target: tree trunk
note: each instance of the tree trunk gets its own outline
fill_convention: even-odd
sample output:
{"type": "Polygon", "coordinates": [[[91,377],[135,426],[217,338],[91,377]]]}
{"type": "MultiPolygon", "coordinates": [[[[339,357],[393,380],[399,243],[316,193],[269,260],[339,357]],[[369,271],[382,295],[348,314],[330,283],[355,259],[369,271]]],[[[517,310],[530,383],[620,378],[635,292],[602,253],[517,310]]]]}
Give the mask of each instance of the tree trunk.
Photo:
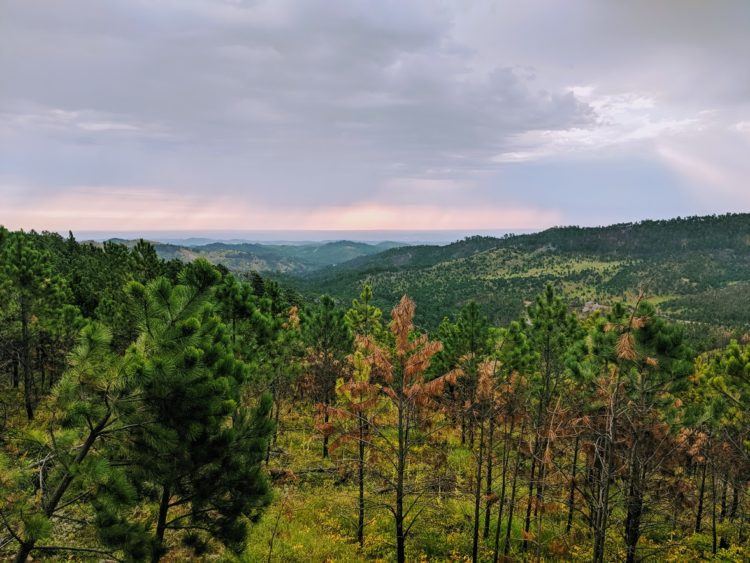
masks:
{"type": "Polygon", "coordinates": [[[32,550],[33,550],[34,544],[32,541],[27,543],[22,543],[19,548],[16,554],[14,561],[16,563],[25,563],[32,550]]]}
{"type": "Polygon", "coordinates": [[[277,382],[275,381],[271,383],[272,401],[272,408],[274,408],[274,427],[272,439],[268,442],[265,461],[267,466],[270,461],[271,447],[276,445],[278,431],[280,411],[280,406],[277,394],[277,382]]]}
{"type": "Polygon", "coordinates": [[[577,471],[577,464],[579,449],[579,436],[576,435],[574,446],[574,452],[572,465],[571,478],[568,503],[568,514],[566,526],[566,534],[569,534],[572,528],[573,515],[575,504],[576,475],[577,471]]]}
{"type": "Polygon", "coordinates": [[[19,361],[17,355],[14,354],[14,357],[12,363],[12,388],[17,389],[19,385],[19,361]]]}
{"type": "MultiPolygon", "coordinates": [[[[43,393],[44,391],[46,381],[46,377],[44,361],[44,355],[42,346],[38,346],[36,349],[37,363],[39,369],[40,377],[40,386],[39,388],[43,393]]],[[[51,388],[51,381],[50,386],[51,388]]]]}
{"type": "Polygon", "coordinates": [[[396,529],[397,559],[397,563],[405,563],[405,538],[403,506],[404,496],[404,484],[406,453],[406,441],[403,399],[400,397],[398,407],[398,449],[396,489],[395,525],[396,529]]]}
{"type": "MultiPolygon", "coordinates": [[[[610,395],[608,410],[607,427],[602,437],[604,441],[601,457],[596,456],[594,466],[598,469],[596,483],[596,498],[594,503],[596,510],[592,510],[591,518],[594,531],[594,548],[593,557],[594,563],[603,563],[604,561],[609,515],[609,494],[612,478],[615,472],[614,467],[615,460],[614,443],[616,432],[616,395],[610,395]]],[[[599,450],[598,442],[595,449],[599,450]]]]}
{"type": "Polygon", "coordinates": [[[595,458],[595,469],[593,470],[594,476],[595,496],[592,503],[591,516],[591,523],[593,530],[594,537],[593,558],[594,563],[603,563],[605,550],[608,510],[608,494],[609,478],[607,461],[606,457],[610,446],[606,443],[603,451],[604,459],[595,458]]]}
{"type": "Polygon", "coordinates": [[[494,416],[490,416],[489,424],[487,454],[487,469],[486,474],[485,499],[485,512],[483,538],[486,539],[489,537],[490,528],[491,510],[492,481],[493,477],[493,460],[494,438],[494,424],[495,426],[494,416]]]}
{"type": "Polygon", "coordinates": [[[641,533],[641,521],[643,510],[643,487],[644,469],[636,453],[636,449],[634,446],[631,460],[630,483],[627,498],[627,511],[625,523],[625,539],[627,551],[626,560],[627,563],[635,563],[636,559],[636,549],[641,533]]]}
{"type": "Polygon", "coordinates": [[[466,442],[466,419],[465,414],[462,409],[461,418],[461,445],[464,446],[466,442]]]}
{"type": "Polygon", "coordinates": [[[362,548],[364,543],[364,517],[365,513],[364,490],[364,473],[365,451],[365,422],[361,411],[359,414],[359,441],[358,464],[358,484],[359,488],[358,505],[358,516],[357,535],[360,548],[362,548]]]}
{"type": "Polygon", "coordinates": [[[531,524],[531,516],[533,499],[534,495],[535,475],[537,463],[538,445],[538,438],[535,442],[532,452],[532,456],[529,481],[526,513],[524,527],[524,537],[521,550],[525,552],[528,546],[528,536],[531,524]]]}
{"type": "Polygon", "coordinates": [[[472,552],[472,559],[473,563],[477,563],[478,559],[479,536],[482,481],[482,476],[484,453],[484,420],[479,423],[479,447],[477,459],[474,507],[474,522],[472,552]]]}
{"type": "Polygon", "coordinates": [[[21,297],[20,304],[20,309],[22,332],[22,365],[24,389],[24,395],[25,407],[28,420],[33,420],[34,416],[32,398],[32,378],[30,362],[30,341],[28,327],[28,306],[25,297],[21,297]]]}
{"type": "MultiPolygon", "coordinates": [[[[505,541],[503,549],[503,553],[506,558],[509,553],[513,516],[514,516],[516,501],[517,483],[521,460],[521,445],[525,428],[525,424],[523,424],[519,436],[518,445],[516,449],[516,457],[511,488],[511,496],[508,511],[508,519],[506,528],[505,541]]],[[[497,563],[497,557],[494,562],[497,563]]]]}
{"type": "Polygon", "coordinates": [[[164,536],[166,529],[166,525],[170,496],[171,498],[170,486],[166,483],[163,488],[163,489],[159,507],[155,537],[156,540],[153,547],[151,559],[152,563],[158,563],[165,551],[164,546],[164,536]]]}
{"type": "Polygon", "coordinates": [[[508,442],[512,435],[514,424],[514,419],[511,419],[510,431],[508,429],[506,420],[505,425],[505,429],[503,443],[501,489],[498,501],[498,514],[495,531],[493,559],[493,563],[497,563],[499,554],[499,544],[505,500],[507,480],[507,472],[510,450],[508,442]]]}
{"type": "Polygon", "coordinates": [[[702,529],[702,519],[703,513],[704,499],[706,476],[706,462],[702,466],[702,474],[701,481],[699,489],[699,495],[695,527],[695,533],[700,533],[702,529]]]}
{"type": "MultiPolygon", "coordinates": [[[[325,459],[329,457],[328,441],[329,437],[327,431],[325,431],[323,436],[322,453],[322,457],[325,459]]],[[[324,403],[324,423],[327,427],[329,421],[328,402],[324,403]]]]}
{"type": "Polygon", "coordinates": [[[729,515],[730,521],[732,521],[736,518],[737,512],[739,505],[739,492],[740,488],[736,480],[733,484],[733,493],[732,498],[731,509],[729,515]]]}
{"type": "Polygon", "coordinates": [[[712,493],[711,497],[712,509],[712,554],[715,556],[717,552],[717,513],[716,509],[717,501],[716,478],[715,466],[712,463],[711,484],[712,493]]]}
{"type": "Polygon", "coordinates": [[[277,393],[274,393],[275,397],[274,398],[275,407],[274,420],[274,430],[272,440],[272,444],[275,446],[277,442],[279,432],[280,422],[280,410],[282,402],[280,396],[279,398],[277,393]]]}

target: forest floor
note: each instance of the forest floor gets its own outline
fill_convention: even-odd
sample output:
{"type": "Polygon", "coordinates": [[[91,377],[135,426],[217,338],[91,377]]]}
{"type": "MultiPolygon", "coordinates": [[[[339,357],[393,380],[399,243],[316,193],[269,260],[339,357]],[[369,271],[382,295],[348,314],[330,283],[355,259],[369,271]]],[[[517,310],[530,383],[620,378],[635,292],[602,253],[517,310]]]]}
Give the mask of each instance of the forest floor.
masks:
{"type": "MultiPolygon", "coordinates": [[[[268,466],[274,480],[274,501],[251,530],[246,551],[240,560],[244,563],[266,562],[322,562],[393,561],[395,552],[393,517],[386,507],[390,496],[376,485],[368,486],[364,541],[361,550],[357,541],[357,494],[356,465],[342,450],[333,450],[330,459],[322,460],[321,436],[314,431],[311,412],[295,408],[283,410],[279,436],[268,466]]],[[[420,514],[407,541],[407,561],[471,561],[474,501],[473,494],[475,464],[471,450],[461,446],[459,436],[449,436],[451,453],[444,466],[433,469],[451,475],[453,488],[424,497],[419,503],[420,514]]],[[[564,534],[568,508],[564,501],[545,504],[545,529],[542,534],[544,548],[536,561],[591,561],[590,531],[582,520],[585,507],[578,507],[571,534],[564,534]]],[[[639,547],[653,561],[678,562],[711,559],[711,536],[705,533],[692,535],[686,543],[673,543],[670,538],[642,538],[639,547]]],[[[526,553],[521,552],[523,520],[527,498],[527,487],[519,482],[517,506],[512,528],[510,557],[501,561],[535,560],[533,538],[526,553]]],[[[482,500],[479,553],[479,561],[492,561],[498,505],[492,507],[489,537],[483,539],[485,500],[484,494],[482,500]]],[[[625,551],[619,529],[614,526],[610,529],[607,551],[612,560],[624,560],[625,551]]],[[[739,545],[733,549],[720,551],[719,561],[747,561],[748,553],[739,545]]],[[[501,554],[508,513],[504,517],[500,545],[501,554]]],[[[496,470],[495,489],[499,488],[499,466],[496,470]]]]}
{"type": "MultiPolygon", "coordinates": [[[[351,444],[332,450],[330,459],[322,459],[322,436],[314,430],[313,409],[296,404],[283,406],[277,442],[273,448],[268,467],[273,483],[273,502],[250,529],[245,552],[239,556],[232,555],[217,544],[212,545],[211,554],[199,560],[239,563],[394,561],[394,519],[386,507],[393,495],[368,476],[364,544],[361,549],[357,541],[357,492],[356,465],[351,456],[351,444]]],[[[407,560],[417,562],[429,561],[460,562],[471,560],[474,504],[473,497],[475,462],[469,447],[462,446],[456,430],[449,430],[439,438],[446,442],[449,454],[439,466],[420,465],[419,471],[439,473],[450,486],[426,495],[416,504],[419,515],[407,540],[407,560]]],[[[545,504],[543,548],[536,560],[532,533],[529,550],[524,554],[521,550],[523,521],[527,498],[526,476],[522,470],[519,482],[516,510],[512,527],[510,557],[500,561],[591,561],[591,542],[588,528],[584,523],[585,507],[578,505],[571,534],[564,533],[567,514],[565,484],[550,482],[550,497],[556,499],[545,504]]],[[[711,559],[711,535],[705,532],[691,535],[678,544],[671,536],[642,538],[638,549],[652,561],[676,562],[708,560],[734,562],[750,561],[750,551],[731,537],[733,548],[721,550],[716,558],[711,559]]],[[[479,561],[492,561],[498,504],[492,506],[489,537],[483,539],[485,499],[482,495],[479,561]]],[[[625,560],[620,526],[621,515],[613,515],[614,524],[609,532],[607,550],[609,560],[625,560]]],[[[75,531],[75,526],[61,526],[53,539],[58,543],[83,540],[87,545],[96,545],[95,536],[75,531]]],[[[18,429],[23,427],[21,403],[14,401],[18,396],[9,392],[4,397],[6,423],[12,419],[18,429]]],[[[193,553],[181,546],[174,546],[163,561],[170,563],[196,559],[193,553]]],[[[685,537],[684,530],[694,519],[692,513],[678,514],[684,531],[674,537],[685,537]]],[[[0,561],[11,560],[14,549],[9,544],[0,550],[0,561]]],[[[67,561],[99,561],[98,556],[88,559],[77,557],[57,559],[67,561]]],[[[495,491],[499,489],[500,470],[497,466],[495,474],[495,491]]],[[[730,538],[730,526],[718,528],[730,538]]],[[[503,519],[503,536],[507,520],[507,511],[503,519]]],[[[664,514],[663,519],[671,519],[673,514],[664,514]]]]}

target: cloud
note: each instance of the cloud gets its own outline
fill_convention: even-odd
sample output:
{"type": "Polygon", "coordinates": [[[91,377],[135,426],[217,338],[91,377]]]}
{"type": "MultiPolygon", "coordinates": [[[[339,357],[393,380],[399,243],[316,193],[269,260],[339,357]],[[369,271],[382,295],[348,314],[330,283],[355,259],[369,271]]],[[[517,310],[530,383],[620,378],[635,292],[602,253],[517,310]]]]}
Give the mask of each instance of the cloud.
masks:
{"type": "Polygon", "coordinates": [[[322,205],[314,208],[292,207],[281,209],[244,203],[225,198],[179,196],[153,187],[130,187],[80,186],[71,188],[51,199],[38,192],[32,194],[19,186],[0,186],[0,197],[11,218],[5,227],[65,231],[74,221],[78,230],[134,231],[154,229],[165,230],[204,230],[217,228],[243,230],[369,230],[384,229],[407,230],[463,229],[468,226],[476,230],[494,229],[499,224],[518,229],[539,228],[559,222],[561,216],[553,210],[513,206],[493,207],[471,205],[451,208],[433,204],[391,205],[367,202],[350,205],[322,205]]]}
{"type": "MultiPolygon", "coordinates": [[[[141,190],[143,218],[138,225],[153,225],[188,211],[203,225],[234,208],[264,211],[248,216],[261,223],[290,209],[379,209],[389,225],[396,208],[423,205],[450,210],[450,224],[472,226],[477,216],[469,209],[540,208],[533,190],[502,182],[508,169],[550,162],[581,171],[580,182],[568,184],[549,221],[580,216],[568,200],[594,199],[601,187],[586,180],[601,162],[630,160],[673,172],[685,182],[681,188],[694,213],[716,208],[702,193],[737,193],[746,158],[733,149],[750,122],[750,68],[742,58],[750,49],[750,4],[737,0],[718,5],[688,0],[679,5],[638,1],[617,4],[588,0],[552,4],[539,0],[512,3],[404,1],[254,0],[69,0],[4,0],[0,22],[0,182],[72,206],[82,186],[141,190]],[[692,173],[676,154],[703,161],[718,174],[692,173]],[[170,201],[176,205],[154,218],[152,206],[170,201]],[[714,151],[700,151],[710,138],[714,151]]],[[[673,186],[652,186],[653,198],[674,199],[673,186]]],[[[605,201],[590,210],[591,222],[612,214],[605,201]]],[[[59,221],[84,221],[71,207],[59,221]]],[[[0,223],[14,219],[8,207],[0,209],[0,223]]],[[[720,204],[733,208],[729,195],[720,204]]],[[[516,219],[498,213],[497,221],[516,219]]]]}
{"type": "Polygon", "coordinates": [[[563,130],[538,130],[528,131],[516,136],[513,151],[498,154],[493,160],[500,163],[513,163],[545,158],[559,157],[568,154],[593,153],[639,147],[646,141],[677,135],[700,127],[703,116],[692,114],[673,116],[659,107],[655,99],[639,93],[624,93],[613,95],[598,95],[594,86],[570,88],[590,106],[595,117],[587,127],[575,127],[563,130]]]}

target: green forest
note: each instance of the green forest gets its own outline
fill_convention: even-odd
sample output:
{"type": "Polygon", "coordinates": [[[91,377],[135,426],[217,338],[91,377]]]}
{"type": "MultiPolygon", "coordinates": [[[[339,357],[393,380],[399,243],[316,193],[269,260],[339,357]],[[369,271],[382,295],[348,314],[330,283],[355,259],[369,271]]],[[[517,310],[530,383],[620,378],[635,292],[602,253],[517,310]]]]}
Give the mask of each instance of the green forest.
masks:
{"type": "Polygon", "coordinates": [[[352,561],[750,561],[750,309],[750,215],[724,215],[586,229],[573,227],[502,238],[474,237],[446,246],[401,246],[376,252],[358,249],[352,260],[315,262],[296,251],[300,274],[256,272],[241,264],[212,263],[201,255],[163,257],[152,243],[78,242],[73,235],[0,230],[0,560],[305,562],[352,561]]]}

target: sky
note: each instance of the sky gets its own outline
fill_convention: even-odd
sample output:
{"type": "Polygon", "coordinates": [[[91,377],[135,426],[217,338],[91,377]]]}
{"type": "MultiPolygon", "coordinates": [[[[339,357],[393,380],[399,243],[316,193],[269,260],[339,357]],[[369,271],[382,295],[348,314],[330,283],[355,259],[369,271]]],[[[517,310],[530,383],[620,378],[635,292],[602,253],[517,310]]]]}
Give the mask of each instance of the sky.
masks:
{"type": "Polygon", "coordinates": [[[0,0],[0,223],[12,228],[63,230],[390,230],[522,230],[566,224],[595,225],[649,218],[750,211],[750,1],[640,0],[495,1],[475,0],[0,0]]]}

